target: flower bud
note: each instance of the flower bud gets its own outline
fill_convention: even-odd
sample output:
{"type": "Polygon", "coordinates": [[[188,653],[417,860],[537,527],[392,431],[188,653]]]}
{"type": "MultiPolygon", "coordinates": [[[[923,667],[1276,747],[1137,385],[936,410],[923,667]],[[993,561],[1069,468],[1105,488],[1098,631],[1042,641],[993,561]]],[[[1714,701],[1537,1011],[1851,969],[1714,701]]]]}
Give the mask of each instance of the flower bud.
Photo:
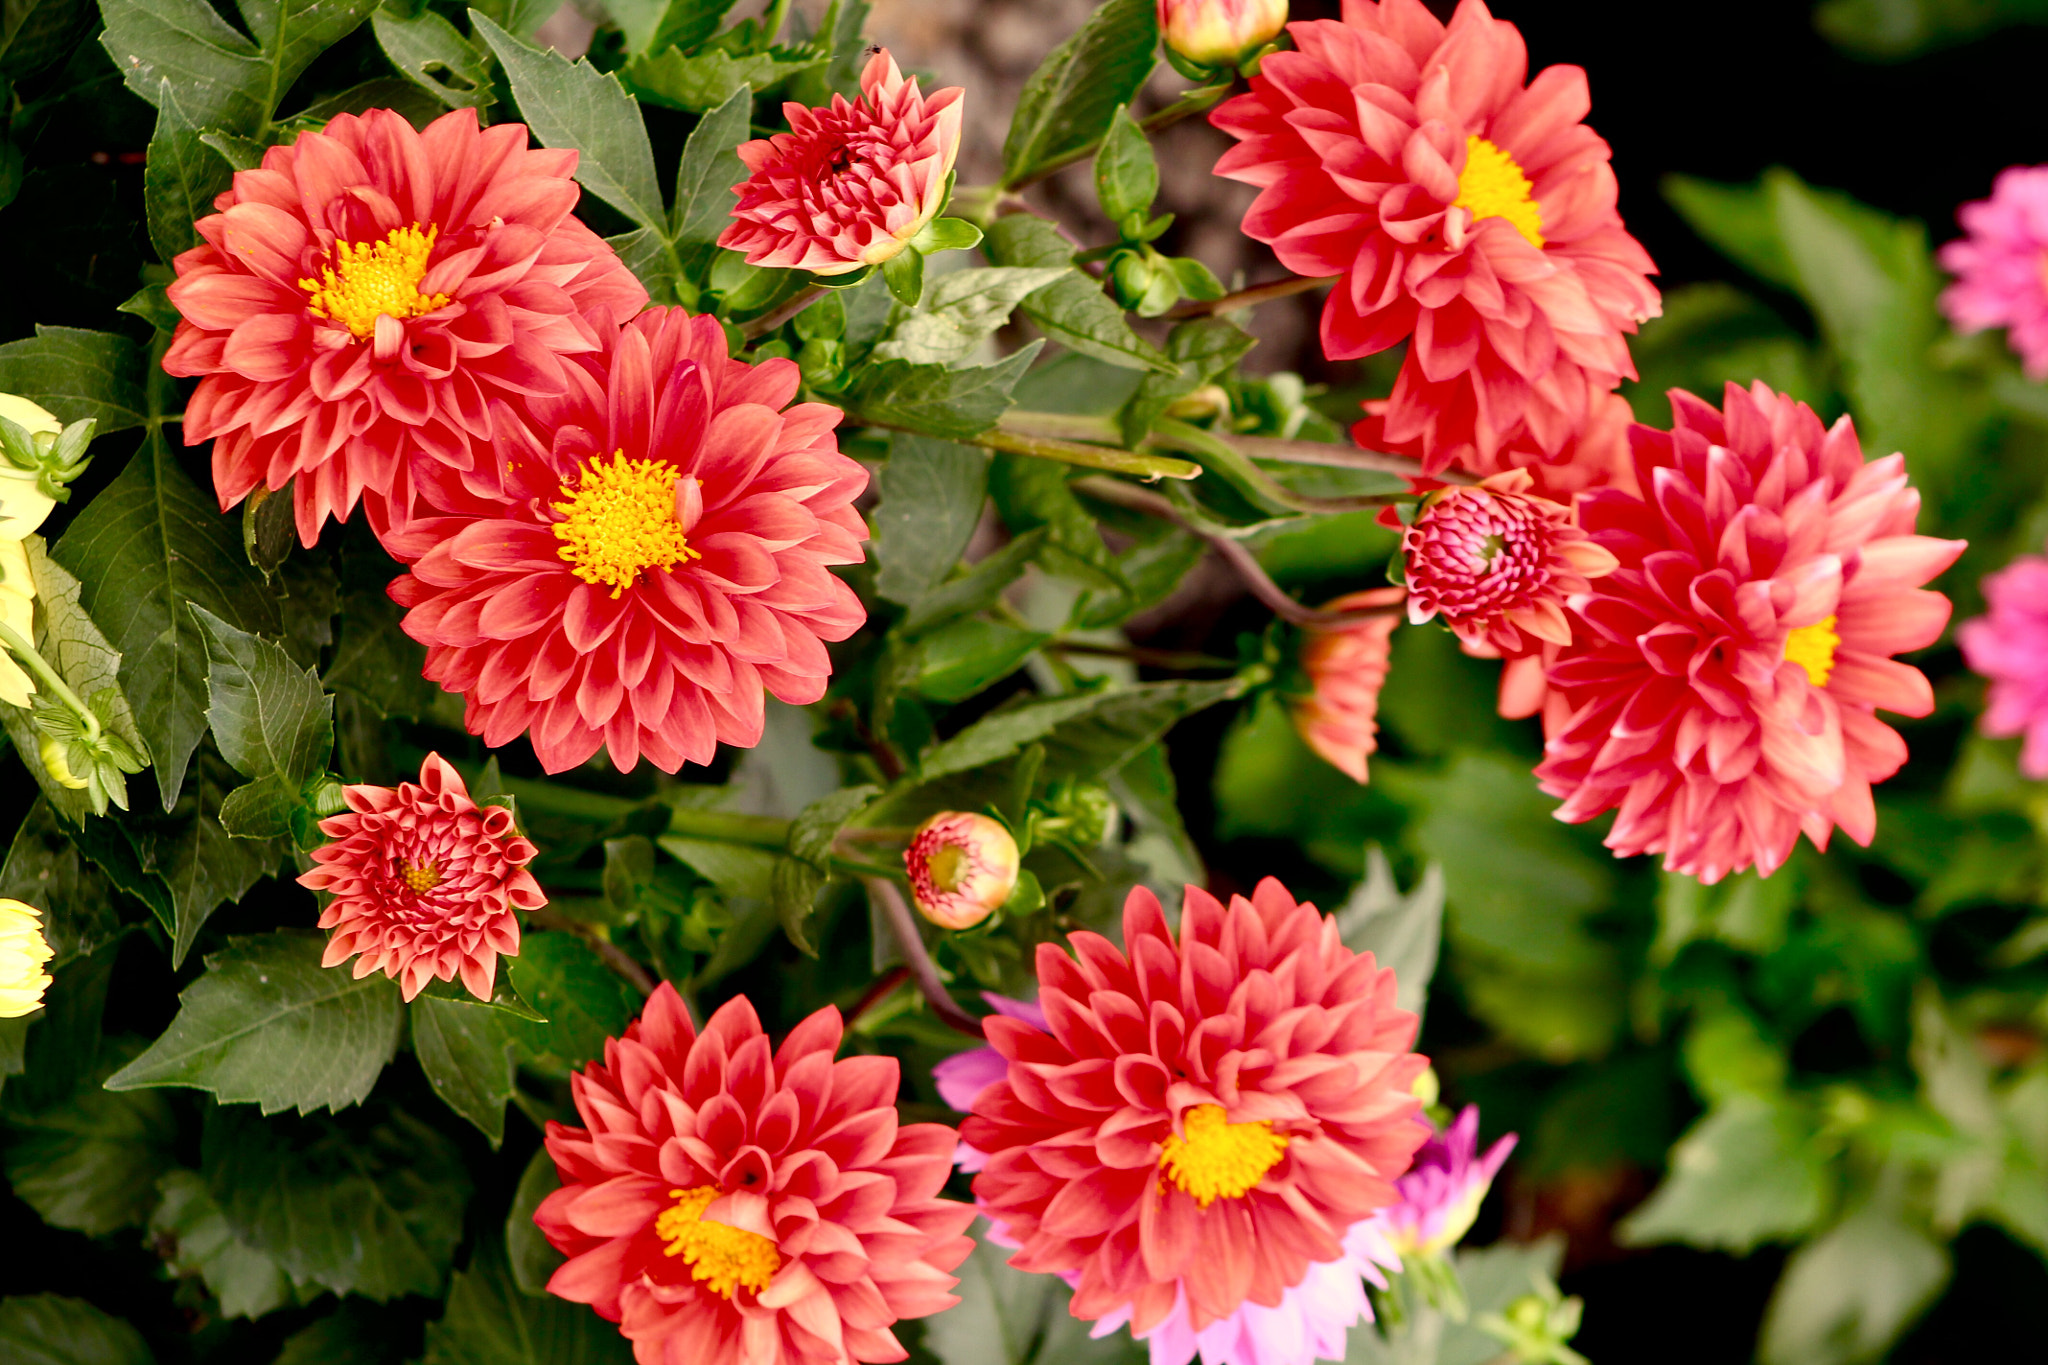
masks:
{"type": "Polygon", "coordinates": [[[1158,21],[1167,47],[1173,54],[1197,66],[1215,68],[1234,67],[1279,36],[1288,19],[1288,0],[1158,0],[1158,21]]]}
{"type": "MultiPolygon", "coordinates": [[[[37,530],[57,502],[41,485],[40,465],[32,459],[24,465],[0,442],[0,539],[20,540],[37,530]]],[[[32,439],[52,440],[63,431],[63,424],[53,415],[25,398],[0,392],[0,416],[22,428],[32,439]]]]}
{"type": "Polygon", "coordinates": [[[1001,823],[987,816],[962,812],[940,812],[918,827],[904,856],[915,905],[928,920],[946,929],[967,929],[979,923],[1008,900],[1018,881],[1020,857],[1014,838],[1001,823]]]}
{"type": "Polygon", "coordinates": [[[17,900],[0,898],[0,1018],[18,1018],[33,1012],[42,1005],[44,993],[53,980],[42,968],[54,954],[42,933],[38,908],[17,900]]]}
{"type": "Polygon", "coordinates": [[[48,734],[40,738],[39,751],[42,763],[49,776],[63,787],[74,790],[85,789],[89,784],[89,780],[75,775],[70,768],[68,758],[68,742],[48,734]]]}

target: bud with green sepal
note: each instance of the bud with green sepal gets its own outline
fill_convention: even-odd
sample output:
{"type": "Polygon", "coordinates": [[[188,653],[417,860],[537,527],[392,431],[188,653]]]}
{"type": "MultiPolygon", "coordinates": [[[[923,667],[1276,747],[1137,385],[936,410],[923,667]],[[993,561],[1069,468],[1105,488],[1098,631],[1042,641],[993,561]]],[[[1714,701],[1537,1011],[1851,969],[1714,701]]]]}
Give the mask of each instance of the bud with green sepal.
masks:
{"type": "Polygon", "coordinates": [[[97,424],[93,418],[66,425],[37,404],[15,395],[0,393],[0,538],[18,541],[37,530],[54,506],[69,499],[68,484],[82,473],[89,462],[85,454],[97,424]]]}
{"type": "Polygon", "coordinates": [[[1272,50],[1288,19],[1288,0],[1158,0],[1158,19],[1168,61],[1180,74],[1199,82],[1210,83],[1239,70],[1253,75],[1261,58],[1272,50]]]}

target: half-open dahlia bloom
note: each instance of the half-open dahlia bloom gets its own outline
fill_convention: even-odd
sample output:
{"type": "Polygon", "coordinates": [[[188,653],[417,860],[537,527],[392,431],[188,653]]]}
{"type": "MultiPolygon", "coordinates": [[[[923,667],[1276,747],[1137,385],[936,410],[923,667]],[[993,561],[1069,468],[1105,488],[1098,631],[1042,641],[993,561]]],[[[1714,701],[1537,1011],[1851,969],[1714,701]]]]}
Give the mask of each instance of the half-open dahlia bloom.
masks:
{"type": "Polygon", "coordinates": [[[2027,374],[2037,380],[2048,378],[2048,166],[2007,168],[1996,179],[1990,199],[1963,204],[1957,214],[1966,236],[1941,248],[1938,260],[1957,280],[1943,293],[1940,303],[1954,325],[1965,333],[1999,327],[2007,329],[2009,344],[2022,360],[2027,374]]]}
{"type": "Polygon", "coordinates": [[[999,822],[989,816],[970,812],[946,811],[937,813],[918,826],[903,856],[915,906],[931,922],[947,929],[966,929],[980,923],[1009,899],[1017,883],[1021,857],[1013,835],[999,822]]]}
{"type": "Polygon", "coordinates": [[[1468,1105],[1448,1129],[1432,1135],[1417,1153],[1411,1169],[1396,1182],[1401,1199],[1376,1218],[1396,1253],[1403,1256],[1430,1256],[1444,1254],[1469,1232],[1494,1178],[1517,1143],[1514,1133],[1499,1138],[1482,1155],[1477,1151],[1478,1109],[1468,1105]]]}
{"type": "Polygon", "coordinates": [[[480,130],[474,109],[452,110],[420,132],[395,111],[337,115],[324,128],[267,150],[259,168],[241,172],[196,226],[203,243],[178,256],[168,296],[183,316],[163,365],[174,376],[202,376],[181,427],[188,445],[211,439],[215,488],[225,510],[262,485],[276,491],[292,480],[299,534],[310,547],[327,518],[345,519],[362,498],[377,529],[407,518],[422,484],[457,483],[485,497],[503,493],[489,446],[505,416],[493,400],[563,391],[569,357],[598,350],[601,335],[644,306],[649,296],[604,241],[570,213],[578,201],[574,150],[529,149],[526,127],[511,122],[480,130]]]}
{"type": "Polygon", "coordinates": [[[321,965],[331,968],[356,955],[353,976],[359,979],[379,969],[398,982],[408,1002],[432,980],[460,980],[480,1000],[492,999],[497,957],[517,955],[521,935],[515,909],[535,910],[547,902],[527,866],[538,850],[516,832],[511,811],[499,806],[477,806],[459,773],[437,754],[430,753],[423,762],[419,783],[403,782],[395,789],[366,785],[344,788],[348,810],[319,823],[330,842],[310,853],[316,866],[298,878],[300,884],[332,895],[318,926],[332,931],[321,965]]]}
{"type": "Polygon", "coordinates": [[[1342,19],[1290,24],[1296,50],[1266,57],[1249,93],[1218,107],[1211,122],[1240,142],[1217,163],[1217,173],[1261,188],[1243,228],[1301,276],[1341,275],[1322,314],[1322,341],[1331,359],[1355,358],[1413,339],[1383,421],[1390,443],[1418,442],[1431,472],[1455,461],[1480,469],[1517,438],[1553,454],[1586,425],[1587,398],[1634,374],[1624,335],[1660,310],[1649,257],[1621,225],[1607,144],[1580,122],[1590,106],[1585,74],[1577,67],[1548,67],[1527,84],[1527,51],[1514,25],[1493,19],[1482,0],[1463,0],[1447,27],[1418,0],[1345,0],[1342,19]]]}
{"type": "Polygon", "coordinates": [[[1324,605],[1326,611],[1384,610],[1355,623],[1332,627],[1307,627],[1297,659],[1308,688],[1291,703],[1290,714],[1297,732],[1318,755],[1361,784],[1368,781],[1368,758],[1377,748],[1377,704],[1389,667],[1391,635],[1401,620],[1394,608],[1403,600],[1404,589],[1388,587],[1347,594],[1324,605]]]}
{"type": "Polygon", "coordinates": [[[1970,667],[1988,680],[1988,705],[1980,723],[1984,733],[1996,738],[2025,735],[2018,767],[2028,778],[2048,779],[2048,559],[2028,555],[1982,580],[1981,588],[1988,607],[1987,615],[1967,621],[1958,628],[1957,638],[1970,667]]]}
{"type": "Polygon", "coordinates": [[[742,144],[737,151],[751,175],[734,188],[740,199],[718,245],[745,253],[748,263],[834,276],[877,265],[897,255],[943,207],[961,138],[963,88],[950,86],[925,97],[914,78],[904,78],[887,50],[877,50],[861,74],[861,96],[851,103],[835,93],[829,106],[814,109],[792,102],[783,106],[791,131],[742,144]]]}
{"type": "Polygon", "coordinates": [[[1072,958],[1052,943],[1038,947],[1039,1002],[1050,1031],[999,1014],[984,1020],[989,1042],[1008,1062],[1005,1077],[977,1093],[960,1137],[987,1156],[973,1187],[983,1210],[1021,1248],[1009,1263],[1021,1270],[1075,1276],[1071,1313],[1087,1321],[1124,1313],[1134,1336],[1150,1334],[1184,1298],[1188,1329],[1197,1334],[1250,1304],[1273,1309],[1320,1264],[1344,1258],[1346,1233],[1396,1196],[1392,1183],[1428,1134],[1409,1089],[1425,1063],[1410,1051],[1417,1020],[1394,1005],[1394,974],[1344,947],[1332,922],[1269,879],[1228,905],[1188,887],[1177,938],[1151,892],[1136,888],[1125,905],[1123,950],[1092,932],[1071,935],[1072,958]]]}
{"type": "Polygon", "coordinates": [[[1964,545],[1913,534],[1920,501],[1897,454],[1867,464],[1848,417],[1826,429],[1807,406],[1760,385],[1727,388],[1724,412],[1689,394],[1673,391],[1674,431],[1633,430],[1644,500],[1605,490],[1580,497],[1580,524],[1620,565],[1573,600],[1573,638],[1548,671],[1549,685],[1561,698],[1537,774],[1546,792],[1564,799],[1558,817],[1575,823],[1617,809],[1606,843],[1619,854],[1662,853],[1666,868],[1710,882],[1753,865],[1767,875],[1783,862],[1802,830],[1822,849],[1835,826],[1867,845],[1876,825],[1871,785],[1892,775],[1907,757],[1904,742],[1874,711],[1925,716],[1933,707],[1932,689],[1920,671],[1890,656],[1932,645],[1950,617],[1947,597],[1919,588],[1952,564],[1964,545]]]}
{"type": "Polygon", "coordinates": [[[509,424],[498,448],[509,497],[502,504],[472,498],[443,516],[419,518],[386,546],[414,564],[389,590],[408,611],[402,628],[429,648],[425,676],[466,698],[466,725],[496,748],[527,732],[544,767],[554,773],[582,763],[604,746],[622,771],[644,756],[664,771],[711,762],[718,742],[751,747],[763,732],[765,690],[794,705],[821,697],[832,669],[823,641],[846,639],[866,618],[859,599],[827,566],[860,562],[866,527],[851,503],[866,485],[867,471],[836,448],[837,409],[817,402],[790,405],[800,385],[796,364],[773,358],[754,366],[730,358],[718,320],[665,308],[648,310],[619,331],[598,378],[583,374],[567,395],[527,403],[537,437],[509,424]]]}
{"type": "Polygon", "coordinates": [[[949,1172],[956,1134],[941,1124],[900,1125],[895,1108],[899,1063],[881,1055],[833,1060],[843,1032],[838,1010],[826,1006],[799,1025],[774,1049],[745,997],[729,1000],[698,1035],[673,987],[664,982],[622,1039],[607,1041],[604,1059],[571,1080],[582,1128],[549,1122],[545,1141],[563,1184],[536,1209],[535,1223],[568,1260],[548,1282],[553,1294],[590,1305],[631,1339],[639,1365],[833,1365],[904,1360],[892,1323],[935,1313],[955,1303],[951,1271],[971,1252],[972,1206],[936,1198],[949,1172]]]}
{"type": "Polygon", "coordinates": [[[1525,471],[1516,470],[1484,479],[1478,486],[1450,487],[1431,495],[1402,540],[1410,623],[1420,624],[1440,615],[1461,641],[1511,656],[1534,651],[1542,641],[1563,646],[1572,636],[1563,606],[1569,595],[1585,591],[1591,578],[1611,572],[1617,563],[1612,553],[1587,539],[1574,522],[1570,508],[1529,494],[1532,479],[1525,471]]]}

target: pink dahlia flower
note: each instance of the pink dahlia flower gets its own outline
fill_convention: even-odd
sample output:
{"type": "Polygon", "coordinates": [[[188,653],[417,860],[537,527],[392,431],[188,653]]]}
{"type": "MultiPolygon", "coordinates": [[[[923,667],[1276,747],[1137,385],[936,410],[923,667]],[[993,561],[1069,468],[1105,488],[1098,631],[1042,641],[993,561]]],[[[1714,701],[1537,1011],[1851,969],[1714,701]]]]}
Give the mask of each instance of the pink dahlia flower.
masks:
{"type": "Polygon", "coordinates": [[[969,812],[943,811],[929,818],[917,828],[903,856],[916,907],[925,918],[944,929],[965,929],[980,923],[1010,898],[1018,880],[1020,861],[1018,846],[1007,828],[989,816],[969,812]]]}
{"type": "Polygon", "coordinates": [[[862,96],[853,103],[836,94],[829,106],[815,110],[794,102],[783,105],[791,131],[742,144],[737,151],[751,175],[734,189],[740,199],[718,245],[743,252],[749,264],[803,270],[825,277],[849,273],[894,258],[943,208],[961,138],[963,89],[953,86],[923,97],[915,78],[904,78],[887,50],[877,50],[861,75],[862,96]]]}
{"type": "Polygon", "coordinates": [[[316,866],[296,879],[304,886],[331,894],[318,926],[332,931],[321,965],[331,968],[356,955],[353,976],[359,979],[379,969],[399,983],[408,1002],[432,980],[452,981],[459,973],[465,987],[481,1001],[493,998],[496,958],[518,954],[520,931],[515,909],[534,910],[547,904],[540,887],[526,867],[538,850],[516,832],[509,809],[474,804],[458,771],[432,752],[423,761],[419,783],[403,782],[395,789],[360,784],[344,788],[347,811],[319,822],[330,841],[309,855],[316,866]]]}
{"type": "MultiPolygon", "coordinates": [[[[942,1100],[957,1112],[971,1112],[976,1096],[986,1087],[1006,1078],[1008,1063],[992,1046],[982,1045],[948,1056],[933,1067],[933,1078],[942,1100]]],[[[983,998],[996,1013],[1025,1022],[1042,1031],[1049,1029],[1043,1011],[1033,1002],[1017,1000],[990,992],[983,992],[983,998]]],[[[978,1172],[986,1162],[985,1155],[964,1142],[956,1148],[955,1165],[964,1172],[978,1172]]]]}
{"type": "Polygon", "coordinates": [[[1606,844],[1620,854],[1662,853],[1666,868],[1710,882],[1753,865],[1766,875],[1783,863],[1801,831],[1823,849],[1836,826],[1862,845],[1875,833],[1871,785],[1892,775],[1906,759],[1905,744],[1874,712],[1927,715],[1934,701],[1921,672],[1890,657],[1933,644],[1949,619],[1949,600],[1921,587],[1953,563],[1964,544],[1913,534],[1919,503],[1899,454],[1866,463],[1849,418],[1825,429],[1808,407],[1761,385],[1727,388],[1724,411],[1675,390],[1673,432],[1635,428],[1638,472],[1648,500],[1608,490],[1582,496],[1577,507],[1583,528],[1620,563],[1573,600],[1573,641],[1561,650],[1547,677],[1560,699],[1538,774],[1545,791],[1564,800],[1557,816],[1573,823],[1617,810],[1606,844]]]}
{"type": "Polygon", "coordinates": [[[1989,610],[1986,615],[1963,623],[1956,634],[1969,666],[1989,681],[1988,705],[1980,726],[1991,737],[2026,736],[2019,763],[2022,773],[2036,780],[2048,778],[2048,559],[2028,555],[1984,579],[1981,586],[1989,610]]]}
{"type": "Polygon", "coordinates": [[[1188,1327],[1196,1334],[1252,1304],[1272,1309],[1320,1263],[1342,1259],[1349,1229],[1396,1198],[1393,1183],[1427,1134],[1410,1088],[1425,1063],[1410,1051],[1417,1020],[1394,1005],[1394,974],[1344,947],[1331,921],[1269,879],[1227,906],[1190,886],[1176,937],[1152,893],[1136,888],[1125,903],[1124,949],[1091,932],[1071,935],[1072,958],[1054,944],[1040,944],[1036,965],[1047,1030],[1000,1015],[984,1020],[989,1042],[1008,1063],[1006,1076],[978,1093],[960,1136],[987,1157],[973,1187],[983,1211],[1022,1247],[1009,1263],[1020,1270],[1076,1276],[1071,1313],[1086,1321],[1126,1312],[1133,1335],[1150,1334],[1185,1297],[1188,1327]]]}
{"type": "Polygon", "coordinates": [[[1660,310],[1649,256],[1621,226],[1607,144],[1579,122],[1591,106],[1583,70],[1549,67],[1527,83],[1527,51],[1514,25],[1494,20],[1482,0],[1463,0],[1447,28],[1418,0],[1345,0],[1342,19],[1290,24],[1296,50],[1266,57],[1250,91],[1216,109],[1211,122],[1240,142],[1217,163],[1217,173],[1261,188],[1243,228],[1301,276],[1341,275],[1322,315],[1322,345],[1332,359],[1353,358],[1412,342],[1384,419],[1389,442],[1419,442],[1430,472],[1456,462],[1481,471],[1509,444],[1523,440],[1552,455],[1585,426],[1586,396],[1634,375],[1624,336],[1660,310]]]}
{"type": "Polygon", "coordinates": [[[525,126],[507,123],[480,130],[474,109],[452,110],[421,132],[391,110],[332,118],[323,129],[266,151],[260,168],[241,172],[196,226],[203,243],[179,256],[168,296],[183,316],[163,365],[172,376],[202,376],[181,426],[188,445],[211,438],[215,487],[224,511],[262,484],[275,491],[292,480],[299,537],[311,547],[327,517],[344,520],[362,498],[378,531],[408,518],[422,486],[453,482],[484,498],[505,494],[490,446],[505,418],[496,400],[562,392],[571,357],[599,350],[601,337],[647,304],[647,293],[602,240],[575,217],[574,150],[530,150],[525,126]]]}
{"type": "Polygon", "coordinates": [[[1450,487],[1431,495],[1402,537],[1410,623],[1420,624],[1439,616],[1461,641],[1509,656],[1532,652],[1545,643],[1564,645],[1572,639],[1563,604],[1569,595],[1587,590],[1590,579],[1611,572],[1617,564],[1612,553],[1587,539],[1575,523],[1570,508],[1529,494],[1532,478],[1521,469],[1487,478],[1474,487],[1450,487]]]}
{"type": "Polygon", "coordinates": [[[389,591],[408,611],[402,627],[429,649],[426,677],[465,697],[467,727],[495,748],[527,732],[545,769],[555,773],[582,763],[604,746],[622,771],[644,756],[665,771],[712,760],[717,742],[749,747],[760,740],[766,691],[795,705],[819,699],[832,669],[823,641],[845,639],[865,620],[860,600],[827,566],[861,562],[865,525],[851,503],[868,481],[865,468],[836,449],[837,408],[792,402],[800,383],[796,364],[772,358],[755,367],[730,358],[718,321],[669,308],[646,311],[619,332],[597,379],[585,374],[563,398],[528,402],[533,430],[508,424],[499,448],[508,495],[503,503],[472,499],[447,515],[421,518],[386,544],[412,567],[389,591]]]}
{"type": "Polygon", "coordinates": [[[1391,636],[1401,619],[1396,609],[1404,597],[1404,589],[1388,587],[1347,594],[1324,605],[1327,612],[1381,609],[1379,613],[1351,625],[1308,628],[1297,658],[1308,689],[1291,704],[1291,718],[1298,733],[1319,756],[1361,784],[1368,781],[1368,758],[1377,748],[1377,705],[1388,672],[1391,636]]]}
{"type": "Polygon", "coordinates": [[[1494,1178],[1517,1142],[1513,1133],[1496,1140],[1482,1155],[1477,1152],[1478,1109],[1467,1105],[1448,1130],[1433,1134],[1418,1152],[1411,1169],[1396,1182],[1401,1201],[1380,1213],[1375,1221],[1385,1233],[1393,1250],[1403,1256],[1431,1256],[1445,1253],[1469,1232],[1494,1178]]]}
{"type": "Polygon", "coordinates": [[[540,1204],[534,1222],[567,1260],[548,1281],[551,1293],[591,1306],[632,1341],[638,1365],[841,1365],[906,1359],[891,1325],[954,1305],[952,1270],[971,1252],[972,1206],[937,1198],[950,1170],[955,1133],[941,1124],[900,1124],[895,1106],[900,1071],[895,1059],[876,1055],[833,1060],[844,1031],[837,1010],[829,1006],[808,1017],[774,1048],[744,996],[725,1003],[698,1035],[672,985],[660,985],[637,1021],[570,1085],[583,1127],[548,1122],[545,1141],[563,1185],[540,1204]]]}
{"type": "MultiPolygon", "coordinates": [[[[1635,418],[1628,402],[1618,393],[1591,380],[1583,386],[1584,408],[1574,407],[1561,418],[1572,433],[1550,451],[1543,448],[1525,426],[1488,458],[1473,449],[1460,460],[1461,467],[1481,477],[1524,468],[1533,480],[1532,492],[1541,497],[1568,504],[1577,493],[1610,486],[1631,493],[1639,492],[1627,433],[1635,418]]],[[[1358,447],[1424,460],[1430,445],[1420,436],[1399,442],[1388,438],[1385,418],[1391,400],[1370,400],[1363,405],[1368,415],[1352,427],[1352,439],[1358,447]]],[[[1433,480],[1411,480],[1419,492],[1435,485],[1433,480]]]]}
{"type": "Polygon", "coordinates": [[[2007,328],[2009,342],[2033,380],[2048,378],[2048,166],[2008,168],[1997,177],[1990,199],[1964,204],[1957,212],[1966,236],[1941,248],[1939,262],[1957,278],[1941,297],[1942,307],[1958,330],[1969,333],[1997,327],[2007,328]]]}

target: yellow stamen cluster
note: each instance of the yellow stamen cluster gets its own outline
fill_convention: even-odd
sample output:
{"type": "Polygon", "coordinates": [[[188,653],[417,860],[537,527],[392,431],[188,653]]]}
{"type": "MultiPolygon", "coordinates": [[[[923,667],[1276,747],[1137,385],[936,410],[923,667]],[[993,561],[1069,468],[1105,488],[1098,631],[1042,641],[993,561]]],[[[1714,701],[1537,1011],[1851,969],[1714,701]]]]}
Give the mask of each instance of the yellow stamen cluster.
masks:
{"type": "Polygon", "coordinates": [[[732,1226],[700,1220],[703,1210],[722,1195],[716,1187],[706,1186],[668,1192],[676,1204],[656,1217],[655,1234],[667,1243],[665,1255],[682,1257],[691,1268],[691,1277],[721,1296],[731,1298],[739,1286],[758,1294],[764,1290],[780,1267],[781,1259],[774,1243],[767,1238],[732,1226]]]}
{"type": "Polygon", "coordinates": [[[1162,1187],[1168,1182],[1194,1197],[1200,1207],[1206,1208],[1217,1198],[1238,1198],[1248,1193],[1281,1158],[1288,1145],[1288,1138],[1273,1133],[1270,1122],[1228,1123],[1222,1106],[1204,1104],[1185,1111],[1182,1122],[1186,1137],[1170,1134],[1163,1140],[1160,1164],[1162,1187]]]}
{"type": "Polygon", "coordinates": [[[1837,618],[1831,615],[1817,623],[1789,631],[1785,642],[1784,657],[1786,661],[1795,663],[1804,669],[1812,685],[1816,687],[1826,687],[1832,672],[1836,651],[1842,640],[1836,630],[1837,618]]]}
{"type": "Polygon", "coordinates": [[[1533,197],[1533,185],[1516,162],[1505,151],[1475,133],[1467,138],[1467,164],[1458,181],[1459,193],[1452,206],[1468,209],[1475,221],[1489,217],[1504,218],[1538,249],[1544,246],[1541,209],[1533,197]]]}
{"type": "Polygon", "coordinates": [[[401,879],[414,893],[423,894],[439,885],[443,878],[441,870],[432,863],[406,864],[401,870],[401,879]]]}
{"type": "Polygon", "coordinates": [[[359,340],[373,336],[378,317],[387,315],[401,320],[418,316],[451,303],[447,294],[422,295],[418,287],[427,270],[431,249],[438,232],[437,225],[423,231],[416,225],[392,230],[382,241],[334,244],[331,264],[322,268],[319,279],[301,279],[298,284],[309,293],[308,311],[314,316],[343,323],[359,340]]]}
{"type": "Polygon", "coordinates": [[[585,583],[611,586],[614,600],[646,569],[669,571],[679,562],[703,557],[688,546],[683,528],[676,518],[675,495],[678,473],[672,466],[657,460],[628,461],[620,450],[608,466],[601,458],[585,463],[576,490],[567,502],[551,504],[565,518],[552,527],[553,534],[563,542],[557,553],[585,583]]]}

